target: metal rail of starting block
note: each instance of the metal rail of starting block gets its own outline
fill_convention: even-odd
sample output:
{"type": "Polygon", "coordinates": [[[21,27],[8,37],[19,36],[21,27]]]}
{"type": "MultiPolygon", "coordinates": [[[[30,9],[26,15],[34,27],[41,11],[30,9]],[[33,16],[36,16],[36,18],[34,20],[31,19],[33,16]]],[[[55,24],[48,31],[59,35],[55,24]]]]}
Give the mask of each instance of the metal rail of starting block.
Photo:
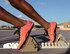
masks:
{"type": "Polygon", "coordinates": [[[52,48],[69,48],[70,47],[70,43],[56,43],[44,42],[46,43],[41,43],[41,49],[52,48]]]}

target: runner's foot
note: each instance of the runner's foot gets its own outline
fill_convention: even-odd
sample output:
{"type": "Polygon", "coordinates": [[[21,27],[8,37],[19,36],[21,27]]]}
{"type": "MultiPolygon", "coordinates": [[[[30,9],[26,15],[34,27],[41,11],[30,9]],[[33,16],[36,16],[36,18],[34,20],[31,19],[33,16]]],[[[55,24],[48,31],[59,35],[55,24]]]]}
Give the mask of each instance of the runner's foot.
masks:
{"type": "Polygon", "coordinates": [[[51,44],[54,40],[55,33],[54,33],[56,26],[56,22],[50,22],[50,27],[48,29],[48,33],[50,41],[51,44]]]}
{"type": "Polygon", "coordinates": [[[30,21],[26,20],[26,25],[25,25],[20,28],[20,38],[17,49],[21,49],[20,48],[25,41],[28,35],[28,33],[31,29],[33,27],[33,23],[30,21]]]}

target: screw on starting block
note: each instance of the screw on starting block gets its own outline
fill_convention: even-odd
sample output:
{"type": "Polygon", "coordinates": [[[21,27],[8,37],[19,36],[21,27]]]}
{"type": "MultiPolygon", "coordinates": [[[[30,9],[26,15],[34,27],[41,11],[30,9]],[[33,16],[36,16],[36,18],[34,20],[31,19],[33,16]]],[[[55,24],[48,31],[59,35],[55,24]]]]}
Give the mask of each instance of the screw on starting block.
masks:
{"type": "Polygon", "coordinates": [[[25,42],[25,45],[24,43],[20,50],[20,52],[34,52],[38,51],[38,49],[37,45],[38,45],[35,39],[30,36],[29,35],[25,42]]]}

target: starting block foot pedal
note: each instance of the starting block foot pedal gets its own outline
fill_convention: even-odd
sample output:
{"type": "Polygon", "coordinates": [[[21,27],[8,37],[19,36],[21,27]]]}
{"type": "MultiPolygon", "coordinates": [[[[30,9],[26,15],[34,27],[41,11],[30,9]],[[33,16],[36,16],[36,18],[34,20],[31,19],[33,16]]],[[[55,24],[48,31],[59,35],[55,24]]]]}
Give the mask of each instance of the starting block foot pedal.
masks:
{"type": "Polygon", "coordinates": [[[25,44],[24,43],[20,50],[20,52],[33,52],[38,51],[37,45],[38,45],[35,39],[30,36],[29,36],[26,41],[25,44]]]}

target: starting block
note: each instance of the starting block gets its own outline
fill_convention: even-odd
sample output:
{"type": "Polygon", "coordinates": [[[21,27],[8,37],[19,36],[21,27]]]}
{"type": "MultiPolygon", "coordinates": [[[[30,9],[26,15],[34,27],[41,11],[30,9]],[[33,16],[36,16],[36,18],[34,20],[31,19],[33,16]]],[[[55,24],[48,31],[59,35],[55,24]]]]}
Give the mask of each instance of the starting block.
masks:
{"type": "Polygon", "coordinates": [[[38,51],[38,46],[37,48],[38,45],[35,39],[30,36],[29,36],[26,41],[25,44],[24,43],[20,50],[20,52],[33,52],[38,51]]]}
{"type": "Polygon", "coordinates": [[[54,43],[46,42],[44,43],[43,41],[41,44],[41,49],[54,48],[69,48],[70,47],[70,43],[66,42],[65,38],[60,34],[59,34],[56,39],[54,43]]]}
{"type": "MultiPolygon", "coordinates": [[[[30,36],[28,36],[25,42],[22,46],[19,51],[22,52],[35,52],[39,50],[38,44],[35,39],[30,36]]],[[[17,49],[18,43],[19,42],[9,42],[11,43],[7,43],[3,44],[1,48],[0,49],[17,49]]]]}

